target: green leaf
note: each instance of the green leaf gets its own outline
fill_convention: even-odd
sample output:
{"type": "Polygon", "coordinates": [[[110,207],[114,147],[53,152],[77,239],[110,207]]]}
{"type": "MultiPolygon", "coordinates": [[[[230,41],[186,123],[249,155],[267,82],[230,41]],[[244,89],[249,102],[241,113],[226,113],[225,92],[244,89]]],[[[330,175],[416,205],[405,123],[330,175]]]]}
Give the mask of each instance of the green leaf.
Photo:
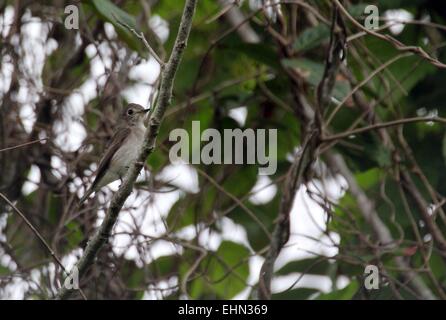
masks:
{"type": "Polygon", "coordinates": [[[151,172],[157,172],[161,171],[164,166],[168,163],[168,159],[164,152],[163,151],[159,149],[155,149],[148,158],[147,163],[150,166],[151,172]]]}
{"type": "Polygon", "coordinates": [[[243,165],[237,170],[223,183],[222,187],[228,192],[235,196],[242,196],[246,195],[250,191],[251,191],[257,181],[257,176],[258,170],[257,166],[253,165],[243,165]]]}
{"type": "Polygon", "coordinates": [[[105,21],[110,22],[114,26],[119,37],[132,49],[139,52],[141,54],[146,56],[147,52],[144,50],[142,48],[140,40],[136,38],[136,36],[120,23],[123,23],[127,25],[131,28],[137,30],[135,17],[131,15],[124,11],[108,0],[92,0],[91,3],[101,18],[105,21]]]}
{"type": "Polygon", "coordinates": [[[287,275],[294,272],[310,274],[323,275],[328,275],[331,264],[326,258],[317,258],[312,258],[293,261],[290,262],[284,266],[275,273],[278,275],[287,275]]]}
{"type": "MultiPolygon", "coordinates": [[[[304,78],[311,86],[317,87],[322,79],[325,69],[324,64],[307,59],[303,58],[298,59],[283,59],[282,62],[283,66],[296,69],[304,78]]],[[[335,98],[340,101],[344,99],[350,91],[350,86],[347,80],[337,80],[332,93],[335,98]]]]}
{"type": "Polygon", "coordinates": [[[371,154],[380,167],[389,167],[391,164],[391,151],[387,148],[381,144],[377,145],[376,145],[374,151],[373,149],[371,154]]]}
{"type": "Polygon", "coordinates": [[[120,268],[121,277],[125,280],[125,285],[129,288],[130,288],[134,289],[140,287],[144,282],[145,276],[145,272],[144,268],[140,268],[136,265],[134,261],[130,260],[124,260],[121,267],[120,268]]]}
{"type": "Polygon", "coordinates": [[[358,281],[354,280],[348,285],[344,288],[340,290],[333,291],[329,293],[319,295],[316,299],[319,300],[351,300],[359,289],[359,285],[358,281]]]}
{"type": "Polygon", "coordinates": [[[8,269],[8,268],[1,265],[0,266],[0,276],[5,276],[11,274],[11,270],[8,269]]]}
{"type": "Polygon", "coordinates": [[[179,230],[190,225],[194,225],[200,222],[206,221],[211,215],[213,211],[212,209],[215,204],[215,200],[220,193],[216,188],[212,187],[205,192],[197,195],[186,195],[181,197],[172,207],[167,217],[167,224],[172,231],[179,230]]]}
{"type": "Polygon", "coordinates": [[[170,256],[163,256],[151,262],[148,267],[151,272],[151,274],[154,274],[158,280],[161,276],[163,278],[168,277],[174,274],[176,271],[177,264],[179,256],[172,255],[170,256]]]}
{"type": "Polygon", "coordinates": [[[229,49],[234,50],[245,55],[253,60],[276,69],[280,68],[279,62],[277,58],[277,53],[273,50],[272,46],[263,43],[259,44],[246,43],[238,41],[231,40],[233,41],[226,41],[225,46],[229,49]]]}
{"type": "Polygon", "coordinates": [[[69,246],[69,248],[76,248],[79,244],[84,238],[84,236],[80,228],[78,223],[75,221],[70,221],[66,226],[66,227],[69,231],[67,234],[67,238],[69,246]]]}
{"type": "Polygon", "coordinates": [[[348,11],[350,14],[351,15],[356,18],[363,16],[364,16],[364,14],[365,8],[369,5],[367,4],[355,4],[357,5],[352,5],[348,6],[348,11]]]}
{"type": "Polygon", "coordinates": [[[196,209],[196,202],[191,200],[188,196],[182,196],[171,208],[167,217],[167,224],[172,231],[178,230],[187,226],[194,224],[200,220],[196,213],[198,212],[196,209]]]}
{"type": "Polygon", "coordinates": [[[312,49],[318,46],[325,41],[329,39],[330,31],[329,27],[323,24],[320,24],[315,27],[308,28],[299,35],[293,45],[294,49],[299,51],[303,51],[312,49]]]}
{"type": "Polygon", "coordinates": [[[356,174],[355,177],[357,182],[362,189],[366,190],[372,187],[377,184],[380,180],[381,175],[382,171],[378,168],[372,168],[372,169],[356,174]]]}
{"type": "Polygon", "coordinates": [[[443,136],[442,147],[442,155],[446,165],[446,132],[443,136]]]}
{"type": "Polygon", "coordinates": [[[310,288],[298,288],[296,289],[289,290],[282,292],[273,294],[272,297],[273,300],[307,300],[312,296],[320,292],[316,289],[310,288]]]}
{"type": "Polygon", "coordinates": [[[242,245],[229,241],[223,241],[214,255],[202,261],[201,265],[207,274],[207,279],[199,277],[191,283],[190,295],[196,299],[214,295],[219,298],[230,299],[247,287],[246,284],[249,274],[249,266],[248,262],[249,254],[249,250],[242,245]]]}
{"type": "MultiPolygon", "coordinates": [[[[257,251],[260,250],[270,243],[268,238],[265,233],[264,229],[244,210],[238,206],[229,213],[229,217],[234,220],[234,222],[242,225],[245,229],[247,233],[249,242],[252,248],[257,251]]],[[[266,229],[271,232],[274,220],[277,216],[277,211],[279,207],[281,196],[280,192],[277,192],[276,196],[268,203],[260,205],[254,205],[248,202],[246,205],[264,225],[266,229]]]]}

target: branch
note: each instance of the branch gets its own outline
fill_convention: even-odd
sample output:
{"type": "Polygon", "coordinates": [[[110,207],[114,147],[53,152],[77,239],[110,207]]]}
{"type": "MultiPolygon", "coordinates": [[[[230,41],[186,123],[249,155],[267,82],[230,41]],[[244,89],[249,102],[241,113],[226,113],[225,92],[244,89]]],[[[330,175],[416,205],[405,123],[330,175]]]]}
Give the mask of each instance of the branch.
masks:
{"type": "Polygon", "coordinates": [[[120,20],[119,19],[115,14],[112,14],[116,21],[121,25],[126,28],[131,32],[139,39],[142,41],[146,48],[149,52],[155,59],[160,65],[161,68],[164,68],[165,64],[163,60],[159,57],[155,51],[150,45],[145,37],[143,32],[138,33],[135,29],[131,27],[126,23],[120,20]]]}
{"type": "Polygon", "coordinates": [[[15,146],[9,147],[2,149],[0,149],[0,152],[8,151],[11,150],[25,146],[40,142],[48,140],[48,138],[45,138],[41,139],[35,140],[21,144],[15,146]]]}
{"type": "Polygon", "coordinates": [[[382,123],[378,123],[368,126],[333,135],[326,137],[322,138],[322,142],[329,142],[346,138],[356,134],[363,133],[369,131],[405,124],[411,123],[422,122],[437,122],[446,124],[446,118],[444,118],[433,116],[428,116],[426,117],[417,117],[401,119],[382,123]]]}
{"type": "Polygon", "coordinates": [[[318,136],[315,130],[308,138],[304,144],[301,153],[297,155],[294,162],[291,167],[286,181],[284,187],[280,205],[279,212],[275,228],[272,235],[272,240],[260,272],[259,281],[258,298],[263,300],[271,298],[271,282],[273,275],[275,262],[283,246],[288,242],[290,234],[290,214],[296,193],[305,180],[306,171],[313,161],[314,144],[317,143],[318,136]]]}
{"type": "Polygon", "coordinates": [[[324,107],[330,102],[331,94],[334,87],[338,70],[342,62],[346,55],[346,31],[344,23],[336,7],[334,7],[332,21],[330,43],[329,45],[325,63],[325,67],[323,76],[317,88],[317,116],[316,120],[322,121],[322,115],[324,111],[324,107]]]}
{"type": "Polygon", "coordinates": [[[326,126],[328,126],[342,106],[350,99],[354,96],[355,93],[365,85],[379,73],[384,70],[392,64],[401,59],[402,58],[407,57],[412,55],[412,53],[403,53],[398,55],[397,55],[380,66],[372,72],[362,81],[351,90],[349,94],[346,95],[344,99],[340,102],[338,104],[331,113],[328,118],[326,122],[326,126]]]}
{"type": "Polygon", "coordinates": [[[442,256],[446,258],[446,240],[443,235],[442,231],[435,222],[434,217],[430,214],[428,209],[430,205],[428,205],[410,176],[406,171],[400,171],[401,179],[401,184],[403,188],[412,198],[421,215],[422,218],[425,223],[427,228],[435,241],[442,256]]]}
{"type": "Polygon", "coordinates": [[[342,5],[338,0],[333,0],[333,2],[352,23],[357,27],[365,32],[378,38],[386,41],[390,43],[398,50],[404,52],[411,52],[419,56],[434,65],[440,68],[446,68],[446,64],[444,64],[438,60],[430,56],[420,47],[414,46],[407,46],[402,43],[396,39],[389,35],[383,35],[377,32],[368,29],[362,25],[352,17],[346,9],[342,5]]]}
{"type": "Polygon", "coordinates": [[[26,217],[6,196],[1,193],[0,192],[0,197],[15,211],[37,237],[46,249],[61,268],[66,272],[66,271],[61,261],[56,255],[55,253],[43,237],[39,232],[26,217]]]}
{"type": "MultiPolygon", "coordinates": [[[[237,5],[237,3],[235,0],[232,4],[229,0],[218,0],[219,4],[223,7],[222,11],[216,16],[218,17],[222,14],[224,14],[226,18],[232,27],[240,25],[237,29],[237,32],[241,39],[246,43],[260,43],[260,38],[256,32],[252,28],[248,22],[243,24],[245,17],[237,5]]],[[[213,21],[215,18],[207,21],[208,22],[213,21]]]]}
{"type": "MultiPolygon", "coordinates": [[[[119,189],[112,197],[108,211],[103,222],[94,235],[88,242],[84,252],[82,256],[75,266],[78,270],[80,278],[93,263],[101,247],[108,241],[111,231],[117,220],[119,213],[122,208],[125,201],[132,191],[134,183],[147,158],[154,149],[157,135],[165,112],[171,102],[173,82],[187,42],[191,28],[197,2],[197,0],[186,0],[176,40],[171,54],[169,59],[161,73],[161,81],[158,101],[153,111],[150,116],[148,128],[146,130],[143,145],[139,153],[137,161],[131,165],[119,189]]],[[[61,287],[55,299],[67,299],[73,291],[61,287]]]]}
{"type": "Polygon", "coordinates": [[[260,272],[259,280],[258,299],[271,299],[271,282],[274,271],[274,264],[284,245],[288,242],[290,234],[290,214],[296,193],[302,184],[311,179],[312,175],[312,165],[316,160],[319,147],[321,142],[322,126],[322,115],[325,107],[329,102],[331,94],[333,90],[336,77],[343,58],[345,56],[346,42],[346,34],[343,22],[337,11],[334,7],[330,42],[327,53],[324,74],[318,86],[317,93],[317,107],[316,111],[306,123],[301,120],[304,126],[301,153],[297,155],[294,162],[291,167],[285,184],[281,201],[276,225],[272,235],[272,240],[260,272]]]}
{"type": "MultiPolygon", "coordinates": [[[[42,244],[52,257],[65,273],[65,274],[69,275],[66,269],[54,251],[46,241],[42,235],[40,233],[26,217],[5,195],[0,192],[0,197],[18,214],[25,223],[37,237],[42,244]]],[[[82,297],[86,300],[84,293],[80,290],[82,297]]]]}
{"type": "MultiPolygon", "coordinates": [[[[328,164],[345,178],[349,187],[349,191],[355,198],[358,205],[359,211],[364,218],[370,225],[381,244],[387,248],[395,248],[395,242],[390,231],[381,219],[375,209],[374,205],[357,183],[355,177],[347,166],[343,158],[339,155],[328,152],[327,157],[328,164]]],[[[422,299],[432,300],[436,298],[429,288],[418,274],[414,272],[411,268],[401,256],[398,256],[394,258],[396,265],[400,268],[405,279],[417,293],[422,299]]]]}

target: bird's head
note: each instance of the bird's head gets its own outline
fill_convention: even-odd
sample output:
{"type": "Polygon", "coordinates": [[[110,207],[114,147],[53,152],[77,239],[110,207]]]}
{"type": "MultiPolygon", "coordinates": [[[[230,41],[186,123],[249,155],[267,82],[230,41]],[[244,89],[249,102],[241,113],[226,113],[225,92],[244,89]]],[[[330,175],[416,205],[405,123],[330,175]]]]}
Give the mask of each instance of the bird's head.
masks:
{"type": "Polygon", "coordinates": [[[144,121],[146,117],[147,113],[150,109],[144,109],[141,105],[133,103],[131,103],[125,108],[124,112],[123,117],[128,125],[133,126],[140,124],[144,124],[144,121]]]}

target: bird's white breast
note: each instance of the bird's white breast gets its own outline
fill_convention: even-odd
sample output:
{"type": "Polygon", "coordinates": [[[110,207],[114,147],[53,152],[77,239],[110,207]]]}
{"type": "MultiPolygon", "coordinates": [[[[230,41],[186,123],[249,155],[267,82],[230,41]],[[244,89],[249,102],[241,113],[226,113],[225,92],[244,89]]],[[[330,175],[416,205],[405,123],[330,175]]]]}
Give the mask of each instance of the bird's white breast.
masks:
{"type": "Polygon", "coordinates": [[[136,160],[141,146],[144,138],[145,127],[142,125],[133,126],[128,137],[124,141],[121,147],[115,153],[111,160],[110,167],[111,171],[112,171],[122,178],[125,174],[128,168],[132,162],[136,160]]]}

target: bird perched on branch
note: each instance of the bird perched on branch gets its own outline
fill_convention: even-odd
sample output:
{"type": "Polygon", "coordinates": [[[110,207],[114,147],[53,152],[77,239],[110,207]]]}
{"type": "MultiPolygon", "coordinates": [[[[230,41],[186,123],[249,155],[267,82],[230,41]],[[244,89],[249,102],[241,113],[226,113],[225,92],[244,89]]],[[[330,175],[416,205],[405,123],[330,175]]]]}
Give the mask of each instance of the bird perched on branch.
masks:
{"type": "Polygon", "coordinates": [[[141,105],[130,103],[124,110],[121,116],[122,123],[119,125],[114,134],[105,153],[100,162],[97,170],[95,180],[80,200],[79,204],[85,201],[93,192],[97,192],[103,187],[108,184],[119,179],[122,180],[133,161],[136,161],[139,151],[144,139],[144,134],[146,129],[145,122],[147,116],[147,112],[151,109],[144,109],[141,105]]]}

